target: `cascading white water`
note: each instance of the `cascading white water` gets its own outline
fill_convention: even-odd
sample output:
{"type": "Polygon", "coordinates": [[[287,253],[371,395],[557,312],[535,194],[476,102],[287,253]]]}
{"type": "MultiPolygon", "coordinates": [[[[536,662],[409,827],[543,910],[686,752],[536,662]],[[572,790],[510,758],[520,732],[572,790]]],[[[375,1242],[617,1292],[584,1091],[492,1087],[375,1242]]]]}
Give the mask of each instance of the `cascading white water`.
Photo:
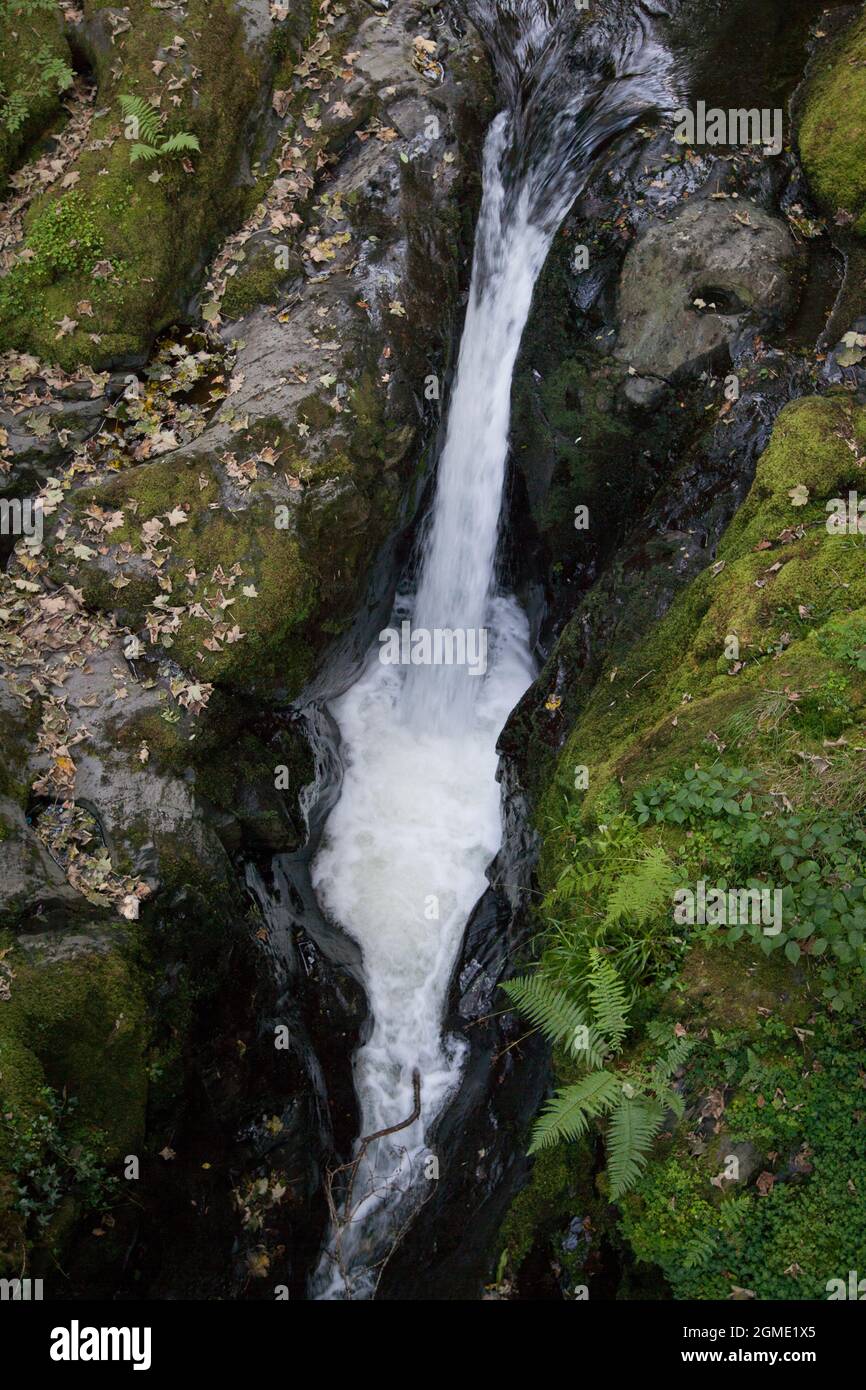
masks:
{"type": "Polygon", "coordinates": [[[353,1185],[362,1200],[342,1238],[337,1265],[329,1254],[319,1296],[344,1296],[348,1279],[353,1297],[367,1291],[366,1264],[378,1254],[375,1243],[358,1248],[371,1210],[395,1222],[393,1195],[411,1182],[431,1123],[459,1081],[463,1048],[441,1034],[444,995],[468,915],[486,887],[485,870],[499,847],[502,831],[495,743],[508,715],[533,677],[527,619],[514,598],[491,594],[508,432],[510,380],[537,273],[545,253],[543,238],[523,220],[502,232],[502,184],[499,172],[505,117],[496,122],[487,141],[485,191],[478,229],[492,269],[487,294],[471,291],[431,527],[417,598],[399,600],[390,624],[397,630],[407,620],[415,631],[446,627],[487,634],[487,671],[474,677],[465,665],[386,666],[375,649],[361,678],[332,708],[343,738],[344,782],[313,869],[313,882],[323,906],[360,942],[374,1031],[355,1062],[363,1135],[399,1124],[413,1112],[413,1070],[421,1075],[421,1116],[413,1125],[377,1143],[353,1185]]]}
{"type": "MultiPolygon", "coordinates": [[[[529,191],[524,188],[513,211],[506,217],[501,164],[510,125],[504,112],[494,120],[485,145],[483,196],[476,237],[475,264],[445,442],[439,466],[436,497],[412,619],[413,628],[424,632],[446,627],[473,634],[488,629],[488,608],[494,576],[501,502],[508,447],[511,379],[522,332],[529,312],[534,284],[546,256],[549,240],[529,219],[529,191]]],[[[407,669],[400,711],[403,724],[417,729],[462,732],[473,724],[478,680],[459,665],[418,666],[407,669]]]]}
{"type": "MultiPolygon", "coordinates": [[[[526,112],[556,65],[551,56],[556,19],[554,6],[513,0],[507,12],[525,22],[519,42],[509,45],[507,62],[536,72],[536,87],[496,118],[486,138],[483,189],[468,306],[431,520],[425,539],[417,595],[398,598],[390,628],[409,622],[413,633],[442,630],[487,636],[487,664],[483,675],[463,664],[385,665],[377,645],[357,683],[330,706],[342,734],[343,785],[313,867],[313,883],[324,909],[359,942],[373,1023],[371,1036],[354,1060],[363,1135],[403,1125],[365,1149],[353,1179],[350,1207],[327,1243],[310,1290],[318,1298],[367,1298],[375,1289],[376,1269],[422,1195],[425,1139],[460,1078],[464,1050],[459,1041],[442,1035],[445,994],[468,917],[486,886],[485,870],[499,848],[502,830],[495,743],[507,717],[533,677],[527,620],[514,597],[495,592],[495,566],[508,441],[512,374],[535,283],[553,236],[599,146],[635,119],[635,104],[608,102],[609,77],[589,94],[585,89],[546,113],[546,146],[533,156],[525,141],[526,112]],[[421,1074],[420,1117],[403,1127],[413,1112],[413,1071],[421,1074]]],[[[621,69],[620,81],[627,89],[635,74],[621,69]]]]}

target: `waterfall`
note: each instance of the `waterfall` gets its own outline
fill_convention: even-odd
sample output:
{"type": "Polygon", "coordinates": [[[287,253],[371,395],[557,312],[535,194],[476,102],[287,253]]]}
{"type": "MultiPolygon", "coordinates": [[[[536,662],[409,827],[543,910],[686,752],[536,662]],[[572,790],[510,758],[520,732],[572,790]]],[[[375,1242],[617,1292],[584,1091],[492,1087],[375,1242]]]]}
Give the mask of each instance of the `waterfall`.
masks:
{"type": "Polygon", "coordinates": [[[496,587],[496,557],[508,445],[511,379],[534,288],[554,234],[602,148],[665,96],[666,55],[653,43],[642,20],[601,21],[577,38],[574,6],[533,0],[501,0],[474,15],[495,60],[507,104],[488,131],[469,299],[431,517],[423,536],[417,592],[399,594],[387,629],[354,686],[330,706],[342,734],[343,785],[313,867],[313,883],[323,908],[361,945],[373,1030],[354,1061],[363,1136],[393,1131],[360,1148],[311,1288],[313,1298],[364,1298],[374,1294],[377,1269],[429,1188],[440,1157],[426,1147],[432,1125],[459,1084],[465,1047],[442,1032],[445,994],[468,917],[486,886],[485,870],[499,848],[502,833],[496,745],[507,716],[534,677],[527,620],[515,598],[496,587]]]}

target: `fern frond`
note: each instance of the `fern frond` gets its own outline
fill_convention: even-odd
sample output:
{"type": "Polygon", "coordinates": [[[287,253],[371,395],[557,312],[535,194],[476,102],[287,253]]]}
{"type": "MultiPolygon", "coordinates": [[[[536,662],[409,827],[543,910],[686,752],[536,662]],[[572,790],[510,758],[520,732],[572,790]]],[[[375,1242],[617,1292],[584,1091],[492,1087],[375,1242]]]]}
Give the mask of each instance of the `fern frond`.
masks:
{"type": "Polygon", "coordinates": [[[651,1073],[653,1089],[662,1090],[667,1086],[671,1078],[678,1069],[683,1064],[694,1045],[695,1040],[685,1036],[672,1038],[663,1054],[656,1059],[651,1073]]]}
{"type": "Polygon", "coordinates": [[[683,1120],[685,1113],[685,1102],[683,1098],[677,1091],[670,1089],[663,1091],[660,1089],[655,1091],[655,1097],[663,1108],[671,1110],[678,1120],[683,1120]]]}
{"type": "Polygon", "coordinates": [[[566,1046],[572,1055],[584,1061],[589,1069],[600,1065],[605,1052],[604,1040],[597,1029],[588,1023],[581,1008],[539,972],[531,975],[512,980],[502,985],[512,1003],[538,1027],[553,1046],[566,1046]]]}
{"type": "Polygon", "coordinates": [[[607,904],[605,923],[610,925],[627,918],[632,919],[639,926],[643,926],[654,917],[670,908],[675,890],[680,885],[680,877],[663,849],[656,846],[648,848],[633,871],[624,873],[618,880],[607,904]]]}
{"type": "Polygon", "coordinates": [[[130,153],[130,162],[135,162],[139,160],[146,162],[159,158],[159,151],[152,146],[137,142],[131,146],[130,153]]]}
{"type": "Polygon", "coordinates": [[[607,1134],[607,1163],[612,1201],[616,1201],[636,1184],[646,1163],[651,1145],[661,1128],[664,1113],[661,1106],[648,1098],[639,1096],[629,1099],[620,1091],[620,1101],[611,1114],[607,1134]]]}
{"type": "Polygon", "coordinates": [[[627,1031],[627,1017],[631,1006],[622,980],[612,963],[594,947],[590,952],[590,971],[588,983],[588,991],[593,1011],[595,1025],[608,1041],[613,1050],[619,1049],[627,1031]]]}
{"type": "Polygon", "coordinates": [[[138,133],[147,145],[155,145],[161,136],[161,119],[157,110],[148,102],[136,95],[120,94],[119,101],[121,108],[125,117],[134,117],[138,124],[138,133]]]}
{"type": "Polygon", "coordinates": [[[719,1214],[721,1227],[729,1237],[738,1234],[751,1204],[747,1196],[727,1196],[719,1208],[719,1214]]]}
{"type": "Polygon", "coordinates": [[[601,1070],[592,1073],[573,1085],[559,1090],[549,1101],[534,1127],[529,1154],[553,1146],[562,1140],[574,1140],[587,1131],[590,1120],[610,1111],[621,1095],[621,1083],[614,1074],[601,1070]]]}
{"type": "Polygon", "coordinates": [[[682,1255],[682,1264],[685,1269],[694,1269],[705,1267],[711,1260],[716,1253],[717,1233],[711,1229],[693,1233],[682,1255]]]}
{"type": "Polygon", "coordinates": [[[196,136],[188,132],[178,132],[164,140],[159,149],[159,154],[171,154],[191,151],[200,152],[200,145],[196,136]]]}

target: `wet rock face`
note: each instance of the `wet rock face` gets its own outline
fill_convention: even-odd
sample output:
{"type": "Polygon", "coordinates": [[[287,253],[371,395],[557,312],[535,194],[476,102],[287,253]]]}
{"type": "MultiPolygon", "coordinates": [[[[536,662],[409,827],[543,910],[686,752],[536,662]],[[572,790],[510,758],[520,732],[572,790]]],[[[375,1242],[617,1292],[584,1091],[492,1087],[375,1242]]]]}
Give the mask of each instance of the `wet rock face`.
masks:
{"type": "MultiPolygon", "coordinates": [[[[471,236],[480,139],[488,114],[487,64],[474,33],[410,0],[397,0],[386,16],[354,11],[315,19],[303,3],[279,21],[260,0],[244,0],[243,100],[217,102],[227,132],[214,168],[203,130],[200,174],[174,172],[192,203],[220,181],[219,207],[187,220],[180,257],[158,215],[169,176],[135,182],[120,135],[110,165],[147,205],[145,243],[161,259],[158,277],[139,244],[123,243],[147,302],[106,302],[71,274],[55,288],[119,328],[99,341],[51,332],[45,349],[75,367],[69,375],[21,350],[44,342],[9,323],[0,418],[2,490],[16,496],[50,483],[44,539],[4,574],[0,732],[11,766],[0,775],[0,992],[10,977],[16,1019],[50,993],[75,1045],[75,1011],[84,974],[107,975],[91,1031],[96,1050],[125,1008],[137,1021],[118,1067],[87,1063],[111,1088],[135,1077],[135,1135],[148,1175],[143,1206],[119,1206],[113,1240],[91,1250],[75,1201],[59,1241],[72,1289],[177,1297],[270,1296],[279,1280],[299,1296],[323,1229],[322,1172],[332,1153],[346,1154],[357,1128],[350,1062],[367,1010],[350,945],[307,903],[304,791],[314,780],[313,753],[289,704],[316,674],[318,697],[349,681],[377,604],[387,602],[423,488],[456,335],[471,236]],[[176,435],[161,417],[159,446],[129,444],[128,375],[77,368],[78,360],[118,364],[141,359],[156,330],[182,307],[195,319],[204,303],[207,341],[227,383],[207,410],[194,400],[176,435]],[[294,884],[252,900],[244,886],[244,859],[266,864],[273,852],[303,860],[294,884]],[[238,620],[233,640],[221,645],[200,623],[215,583],[238,620]],[[154,562],[150,541],[164,532],[169,511],[180,528],[169,551],[154,562]],[[206,271],[216,227],[241,226],[206,271]],[[86,542],[106,514],[113,520],[97,547],[86,542]],[[350,656],[332,654],[341,633],[350,656]]],[[[0,1114],[37,1080],[49,1054],[8,1058],[19,1033],[0,1036],[0,1114]]],[[[10,1161],[0,1142],[0,1264],[21,1245],[22,1226],[9,1202],[10,1161]]],[[[117,46],[93,24],[79,38],[104,83],[117,46]]],[[[160,416],[164,345],[133,389],[160,416]]],[[[160,77],[133,24],[120,44],[151,80],[160,77]]],[[[111,1153],[130,1145],[100,1095],[92,1115],[105,1120],[111,1153]]],[[[49,1084],[75,1092],[83,1079],[62,1053],[49,1084]]],[[[208,47],[205,89],[233,57],[208,47]]],[[[94,191],[82,173],[75,206],[90,207],[94,191]]],[[[191,397],[199,378],[171,377],[191,397]]],[[[176,57],[159,52],[166,82],[176,57]]]]}
{"type": "MultiPolygon", "coordinates": [[[[673,219],[651,223],[626,256],[618,291],[620,327],[614,354],[639,376],[671,381],[706,364],[723,362],[735,339],[747,325],[759,327],[786,319],[796,300],[795,274],[798,264],[797,250],[785,224],[749,201],[700,201],[683,206],[673,219]]],[[[641,385],[636,396],[646,403],[648,387],[641,385]]]]}

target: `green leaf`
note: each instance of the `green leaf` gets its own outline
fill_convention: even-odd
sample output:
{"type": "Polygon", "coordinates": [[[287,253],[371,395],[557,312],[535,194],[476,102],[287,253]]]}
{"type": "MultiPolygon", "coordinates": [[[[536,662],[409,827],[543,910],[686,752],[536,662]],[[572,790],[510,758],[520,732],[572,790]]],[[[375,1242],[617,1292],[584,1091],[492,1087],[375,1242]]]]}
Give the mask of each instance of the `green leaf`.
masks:
{"type": "Polygon", "coordinates": [[[502,988],[514,1005],[518,1008],[538,1027],[553,1046],[566,1046],[573,1056],[580,1057],[589,1068],[599,1065],[605,1052],[604,1040],[598,1029],[588,1024],[583,1010],[560,989],[554,985],[540,971],[530,976],[516,979],[503,984],[502,988]],[[578,1037],[587,1040],[585,1049],[576,1047],[578,1037]]]}
{"type": "Polygon", "coordinates": [[[178,132],[165,139],[160,146],[159,154],[173,154],[187,152],[200,152],[200,146],[196,136],[187,132],[178,132]]]}
{"type": "Polygon", "coordinates": [[[662,1106],[644,1097],[628,1098],[624,1096],[611,1115],[607,1135],[607,1160],[611,1197],[615,1202],[636,1184],[646,1163],[652,1143],[661,1128],[664,1114],[662,1106]]]}
{"type": "Polygon", "coordinates": [[[622,1096],[621,1083],[613,1073],[602,1070],[591,1073],[573,1085],[559,1090],[547,1104],[543,1113],[535,1124],[529,1154],[552,1146],[561,1141],[577,1139],[587,1131],[590,1120],[608,1112],[622,1096]]]}
{"type": "Polygon", "coordinates": [[[131,147],[130,152],[130,162],[136,162],[140,160],[146,162],[151,162],[159,157],[159,151],[151,146],[136,141],[131,147]]]}

